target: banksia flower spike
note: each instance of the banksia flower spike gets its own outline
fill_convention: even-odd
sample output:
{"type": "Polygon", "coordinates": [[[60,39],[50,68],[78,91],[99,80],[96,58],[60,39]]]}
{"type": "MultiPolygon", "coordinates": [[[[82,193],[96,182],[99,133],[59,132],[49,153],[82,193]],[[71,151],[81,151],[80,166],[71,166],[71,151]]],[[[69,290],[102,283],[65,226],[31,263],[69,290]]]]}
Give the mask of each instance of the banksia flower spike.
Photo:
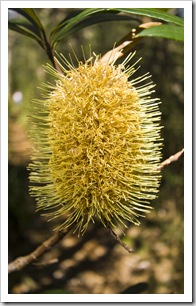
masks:
{"type": "Polygon", "coordinates": [[[65,217],[59,219],[60,224],[57,230],[65,230],[72,226],[80,233],[84,233],[90,221],[94,222],[97,217],[106,227],[112,227],[120,224],[126,227],[127,220],[139,226],[139,217],[147,214],[151,208],[149,202],[156,198],[160,180],[160,174],[158,168],[161,156],[160,120],[159,99],[151,98],[154,86],[148,73],[133,80],[132,76],[136,72],[135,64],[127,66],[135,54],[131,53],[122,64],[116,65],[107,61],[102,61],[100,56],[93,55],[83,63],[78,61],[78,67],[74,66],[70,57],[70,62],[61,55],[56,61],[62,69],[62,73],[48,65],[46,70],[55,77],[56,81],[55,85],[46,85],[47,92],[43,100],[36,100],[32,101],[31,128],[31,138],[35,145],[35,149],[29,166],[31,183],[30,192],[37,200],[37,208],[44,211],[49,220],[60,217],[65,217]]]}

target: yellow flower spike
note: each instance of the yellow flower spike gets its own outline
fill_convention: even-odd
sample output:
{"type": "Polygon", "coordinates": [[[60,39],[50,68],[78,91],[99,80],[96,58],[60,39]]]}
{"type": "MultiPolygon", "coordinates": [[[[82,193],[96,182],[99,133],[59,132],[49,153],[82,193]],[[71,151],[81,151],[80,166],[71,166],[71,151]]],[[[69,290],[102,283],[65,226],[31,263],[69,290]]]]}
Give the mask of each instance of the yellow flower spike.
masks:
{"type": "Polygon", "coordinates": [[[121,224],[126,227],[127,220],[137,225],[141,224],[138,218],[149,212],[151,208],[148,202],[156,198],[160,180],[160,172],[158,168],[161,156],[160,120],[159,99],[152,99],[151,94],[155,85],[149,80],[150,76],[146,74],[134,80],[129,79],[136,72],[135,65],[125,67],[130,60],[135,55],[131,53],[121,65],[110,64],[101,60],[100,56],[93,55],[83,63],[78,61],[78,68],[74,67],[70,57],[70,63],[60,54],[62,64],[56,59],[62,70],[62,74],[49,65],[46,67],[48,72],[56,78],[56,85],[46,85],[47,93],[44,99],[32,101],[31,128],[31,138],[35,145],[35,149],[29,166],[30,174],[30,194],[37,199],[37,209],[45,210],[45,214],[49,220],[65,216],[63,223],[59,225],[58,230],[63,230],[73,226],[80,233],[84,233],[90,221],[94,222],[97,216],[106,227],[121,224]],[[148,80],[147,84],[143,83],[148,80]]]}

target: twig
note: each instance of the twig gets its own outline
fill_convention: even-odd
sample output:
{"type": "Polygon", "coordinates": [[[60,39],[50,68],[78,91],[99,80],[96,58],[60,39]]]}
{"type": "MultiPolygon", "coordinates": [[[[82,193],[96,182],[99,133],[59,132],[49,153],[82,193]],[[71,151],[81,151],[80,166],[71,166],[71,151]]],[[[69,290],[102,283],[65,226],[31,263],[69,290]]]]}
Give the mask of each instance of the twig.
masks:
{"type": "MultiPolygon", "coordinates": [[[[8,273],[12,273],[12,272],[21,270],[22,269],[26,266],[35,261],[49,249],[60,241],[68,232],[69,231],[65,232],[58,232],[53,235],[48,239],[45,241],[36,249],[31,253],[25,256],[19,257],[15,260],[8,264],[8,273]]],[[[160,164],[158,168],[158,169],[162,170],[165,167],[176,161],[178,161],[181,156],[182,158],[183,152],[184,154],[184,149],[182,149],[182,150],[171,156],[160,164]]],[[[108,228],[111,234],[118,243],[126,250],[130,253],[134,252],[134,250],[124,243],[116,233],[109,227],[108,228]]]]}
{"type": "Polygon", "coordinates": [[[124,249],[130,253],[132,253],[135,251],[131,248],[121,240],[119,236],[109,227],[110,228],[108,228],[111,234],[115,239],[124,249]]]}
{"type": "Polygon", "coordinates": [[[53,235],[48,239],[45,241],[31,253],[25,256],[19,257],[15,260],[8,264],[8,273],[12,273],[12,272],[21,270],[22,269],[26,266],[35,261],[49,249],[60,241],[68,232],[69,231],[65,232],[58,232],[53,235]]]}
{"type": "Polygon", "coordinates": [[[178,161],[182,156],[184,152],[184,147],[182,150],[171,156],[160,164],[158,168],[160,170],[161,170],[165,167],[169,165],[174,162],[178,161]]]}

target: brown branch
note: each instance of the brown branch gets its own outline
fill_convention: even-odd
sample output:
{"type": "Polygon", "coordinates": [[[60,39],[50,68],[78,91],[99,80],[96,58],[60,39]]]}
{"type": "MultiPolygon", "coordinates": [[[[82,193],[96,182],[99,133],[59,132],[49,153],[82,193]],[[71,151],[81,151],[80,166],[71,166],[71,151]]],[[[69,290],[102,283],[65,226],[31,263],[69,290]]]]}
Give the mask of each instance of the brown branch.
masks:
{"type": "Polygon", "coordinates": [[[111,234],[114,238],[124,249],[130,253],[133,253],[134,251],[133,249],[123,242],[117,234],[109,227],[110,228],[108,228],[111,234]]]}
{"type": "MultiPolygon", "coordinates": [[[[25,256],[19,257],[15,260],[8,264],[8,273],[12,273],[12,272],[21,270],[26,266],[37,260],[37,259],[47,251],[53,246],[59,242],[68,232],[69,231],[65,232],[58,232],[53,235],[48,239],[45,241],[31,253],[25,256]]],[[[182,156],[184,152],[184,148],[182,150],[171,156],[169,158],[162,162],[158,168],[160,170],[174,162],[178,161],[182,156]]],[[[134,252],[134,250],[124,243],[116,233],[109,227],[108,228],[111,234],[118,243],[126,250],[130,253],[134,252]]]]}
{"type": "Polygon", "coordinates": [[[160,164],[158,168],[160,170],[161,170],[165,167],[169,165],[174,162],[178,161],[182,156],[184,152],[184,148],[175,154],[171,156],[160,164]]]}
{"type": "Polygon", "coordinates": [[[59,242],[68,232],[69,231],[65,232],[58,232],[54,234],[48,239],[43,242],[40,246],[31,253],[25,256],[19,257],[15,260],[8,264],[8,273],[12,273],[12,272],[21,270],[22,269],[26,266],[37,260],[37,259],[47,251],[53,246],[59,242]]]}

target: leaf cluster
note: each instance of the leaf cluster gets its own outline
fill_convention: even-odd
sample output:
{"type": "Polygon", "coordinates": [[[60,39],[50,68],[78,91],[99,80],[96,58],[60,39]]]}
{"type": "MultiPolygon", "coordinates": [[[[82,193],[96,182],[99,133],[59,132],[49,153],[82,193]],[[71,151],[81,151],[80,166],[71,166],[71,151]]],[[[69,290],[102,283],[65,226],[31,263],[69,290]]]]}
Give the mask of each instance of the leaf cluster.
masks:
{"type": "Polygon", "coordinates": [[[184,29],[183,27],[184,23],[183,19],[168,12],[166,10],[154,8],[93,8],[85,9],[81,11],[77,11],[70,13],[53,28],[50,33],[47,33],[41,21],[32,8],[11,8],[10,10],[15,12],[16,17],[9,19],[9,29],[13,30],[19,33],[29,37],[36,41],[46,52],[53,65],[55,66],[53,55],[59,42],[84,28],[99,23],[113,21],[122,21],[124,20],[129,21],[137,20],[138,24],[139,24],[134,33],[134,38],[131,34],[131,39],[135,42],[144,37],[160,37],[173,40],[184,41],[184,29]],[[159,21],[159,23],[153,22],[147,26],[142,26],[138,16],[144,16],[149,17],[154,21],[159,21]]]}

